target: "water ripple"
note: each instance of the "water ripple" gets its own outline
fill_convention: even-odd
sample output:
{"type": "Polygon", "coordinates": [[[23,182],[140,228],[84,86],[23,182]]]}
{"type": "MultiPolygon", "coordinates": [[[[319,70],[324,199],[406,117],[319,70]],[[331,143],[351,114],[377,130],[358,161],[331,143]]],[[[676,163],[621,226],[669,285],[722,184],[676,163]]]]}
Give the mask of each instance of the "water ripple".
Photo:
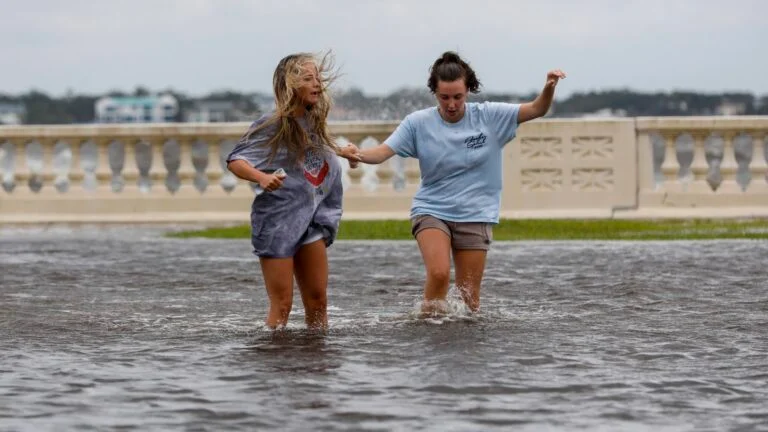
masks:
{"type": "Polygon", "coordinates": [[[5,430],[311,430],[654,430],[758,430],[768,422],[764,406],[768,396],[768,301],[764,298],[766,242],[734,241],[692,242],[541,242],[497,243],[489,255],[480,314],[470,314],[452,292],[450,316],[421,320],[418,313],[423,272],[416,246],[411,242],[339,242],[328,251],[332,269],[329,291],[329,333],[319,334],[305,329],[300,298],[296,295],[290,324],[283,332],[271,332],[261,323],[267,306],[257,263],[246,240],[164,240],[161,228],[86,227],[82,228],[0,230],[0,429],[5,430]]]}

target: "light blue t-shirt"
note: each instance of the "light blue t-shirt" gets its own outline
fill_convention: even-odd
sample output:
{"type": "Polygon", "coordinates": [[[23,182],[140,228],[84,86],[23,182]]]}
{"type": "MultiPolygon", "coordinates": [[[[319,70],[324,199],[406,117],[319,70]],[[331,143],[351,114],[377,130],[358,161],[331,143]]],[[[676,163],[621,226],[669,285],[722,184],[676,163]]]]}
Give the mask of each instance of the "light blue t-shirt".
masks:
{"type": "Polygon", "coordinates": [[[421,174],[421,184],[413,200],[410,216],[430,215],[444,220],[458,222],[479,222],[498,223],[502,183],[502,148],[515,137],[518,124],[519,104],[485,102],[481,103],[466,103],[464,117],[456,123],[450,123],[443,120],[436,107],[421,110],[408,115],[385,142],[398,156],[418,158],[421,174]]]}

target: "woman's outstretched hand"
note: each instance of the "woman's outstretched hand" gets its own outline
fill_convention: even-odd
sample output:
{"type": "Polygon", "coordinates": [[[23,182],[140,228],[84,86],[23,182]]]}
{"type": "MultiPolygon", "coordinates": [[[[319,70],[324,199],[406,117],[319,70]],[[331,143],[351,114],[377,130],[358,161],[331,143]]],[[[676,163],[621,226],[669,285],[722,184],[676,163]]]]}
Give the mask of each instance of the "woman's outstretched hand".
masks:
{"type": "Polygon", "coordinates": [[[559,69],[555,69],[548,72],[546,82],[546,87],[550,87],[554,88],[556,86],[560,79],[565,79],[566,75],[563,71],[559,69]]]}
{"type": "Polygon", "coordinates": [[[356,168],[361,160],[359,150],[357,146],[353,144],[350,144],[346,146],[339,149],[338,155],[348,160],[351,168],[356,168]]]}

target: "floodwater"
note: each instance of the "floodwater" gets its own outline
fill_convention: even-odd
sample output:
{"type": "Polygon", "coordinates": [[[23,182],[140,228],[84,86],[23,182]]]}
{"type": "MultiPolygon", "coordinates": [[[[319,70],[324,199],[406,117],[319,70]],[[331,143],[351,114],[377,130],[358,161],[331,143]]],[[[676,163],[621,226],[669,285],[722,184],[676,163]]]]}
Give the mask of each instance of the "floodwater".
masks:
{"type": "Polygon", "coordinates": [[[338,242],[329,249],[331,273],[329,288],[329,331],[322,335],[305,330],[300,299],[296,294],[290,325],[284,331],[272,332],[263,327],[267,303],[257,259],[251,255],[249,240],[169,239],[162,228],[101,227],[0,229],[0,431],[87,430],[372,430],[403,431],[550,430],[561,431],[768,430],[768,241],[647,242],[495,242],[489,255],[480,314],[469,314],[453,294],[449,316],[422,320],[417,313],[424,273],[415,242],[338,242]]]}

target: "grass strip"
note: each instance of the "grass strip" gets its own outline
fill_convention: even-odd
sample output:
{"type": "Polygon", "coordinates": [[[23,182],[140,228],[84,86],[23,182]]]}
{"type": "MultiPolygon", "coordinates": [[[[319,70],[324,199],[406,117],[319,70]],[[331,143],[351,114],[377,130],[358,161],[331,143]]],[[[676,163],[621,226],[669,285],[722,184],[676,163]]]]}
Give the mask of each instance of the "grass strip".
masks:
{"type": "MultiPolygon", "coordinates": [[[[503,219],[494,228],[494,241],[552,240],[694,240],[717,239],[768,239],[768,219],[670,219],[648,220],[596,219],[579,220],[573,219],[503,219]]],[[[410,222],[406,220],[343,220],[340,225],[338,240],[411,240],[410,222]]],[[[250,226],[221,227],[170,233],[167,236],[179,238],[213,238],[230,239],[250,237],[250,226]]]]}

